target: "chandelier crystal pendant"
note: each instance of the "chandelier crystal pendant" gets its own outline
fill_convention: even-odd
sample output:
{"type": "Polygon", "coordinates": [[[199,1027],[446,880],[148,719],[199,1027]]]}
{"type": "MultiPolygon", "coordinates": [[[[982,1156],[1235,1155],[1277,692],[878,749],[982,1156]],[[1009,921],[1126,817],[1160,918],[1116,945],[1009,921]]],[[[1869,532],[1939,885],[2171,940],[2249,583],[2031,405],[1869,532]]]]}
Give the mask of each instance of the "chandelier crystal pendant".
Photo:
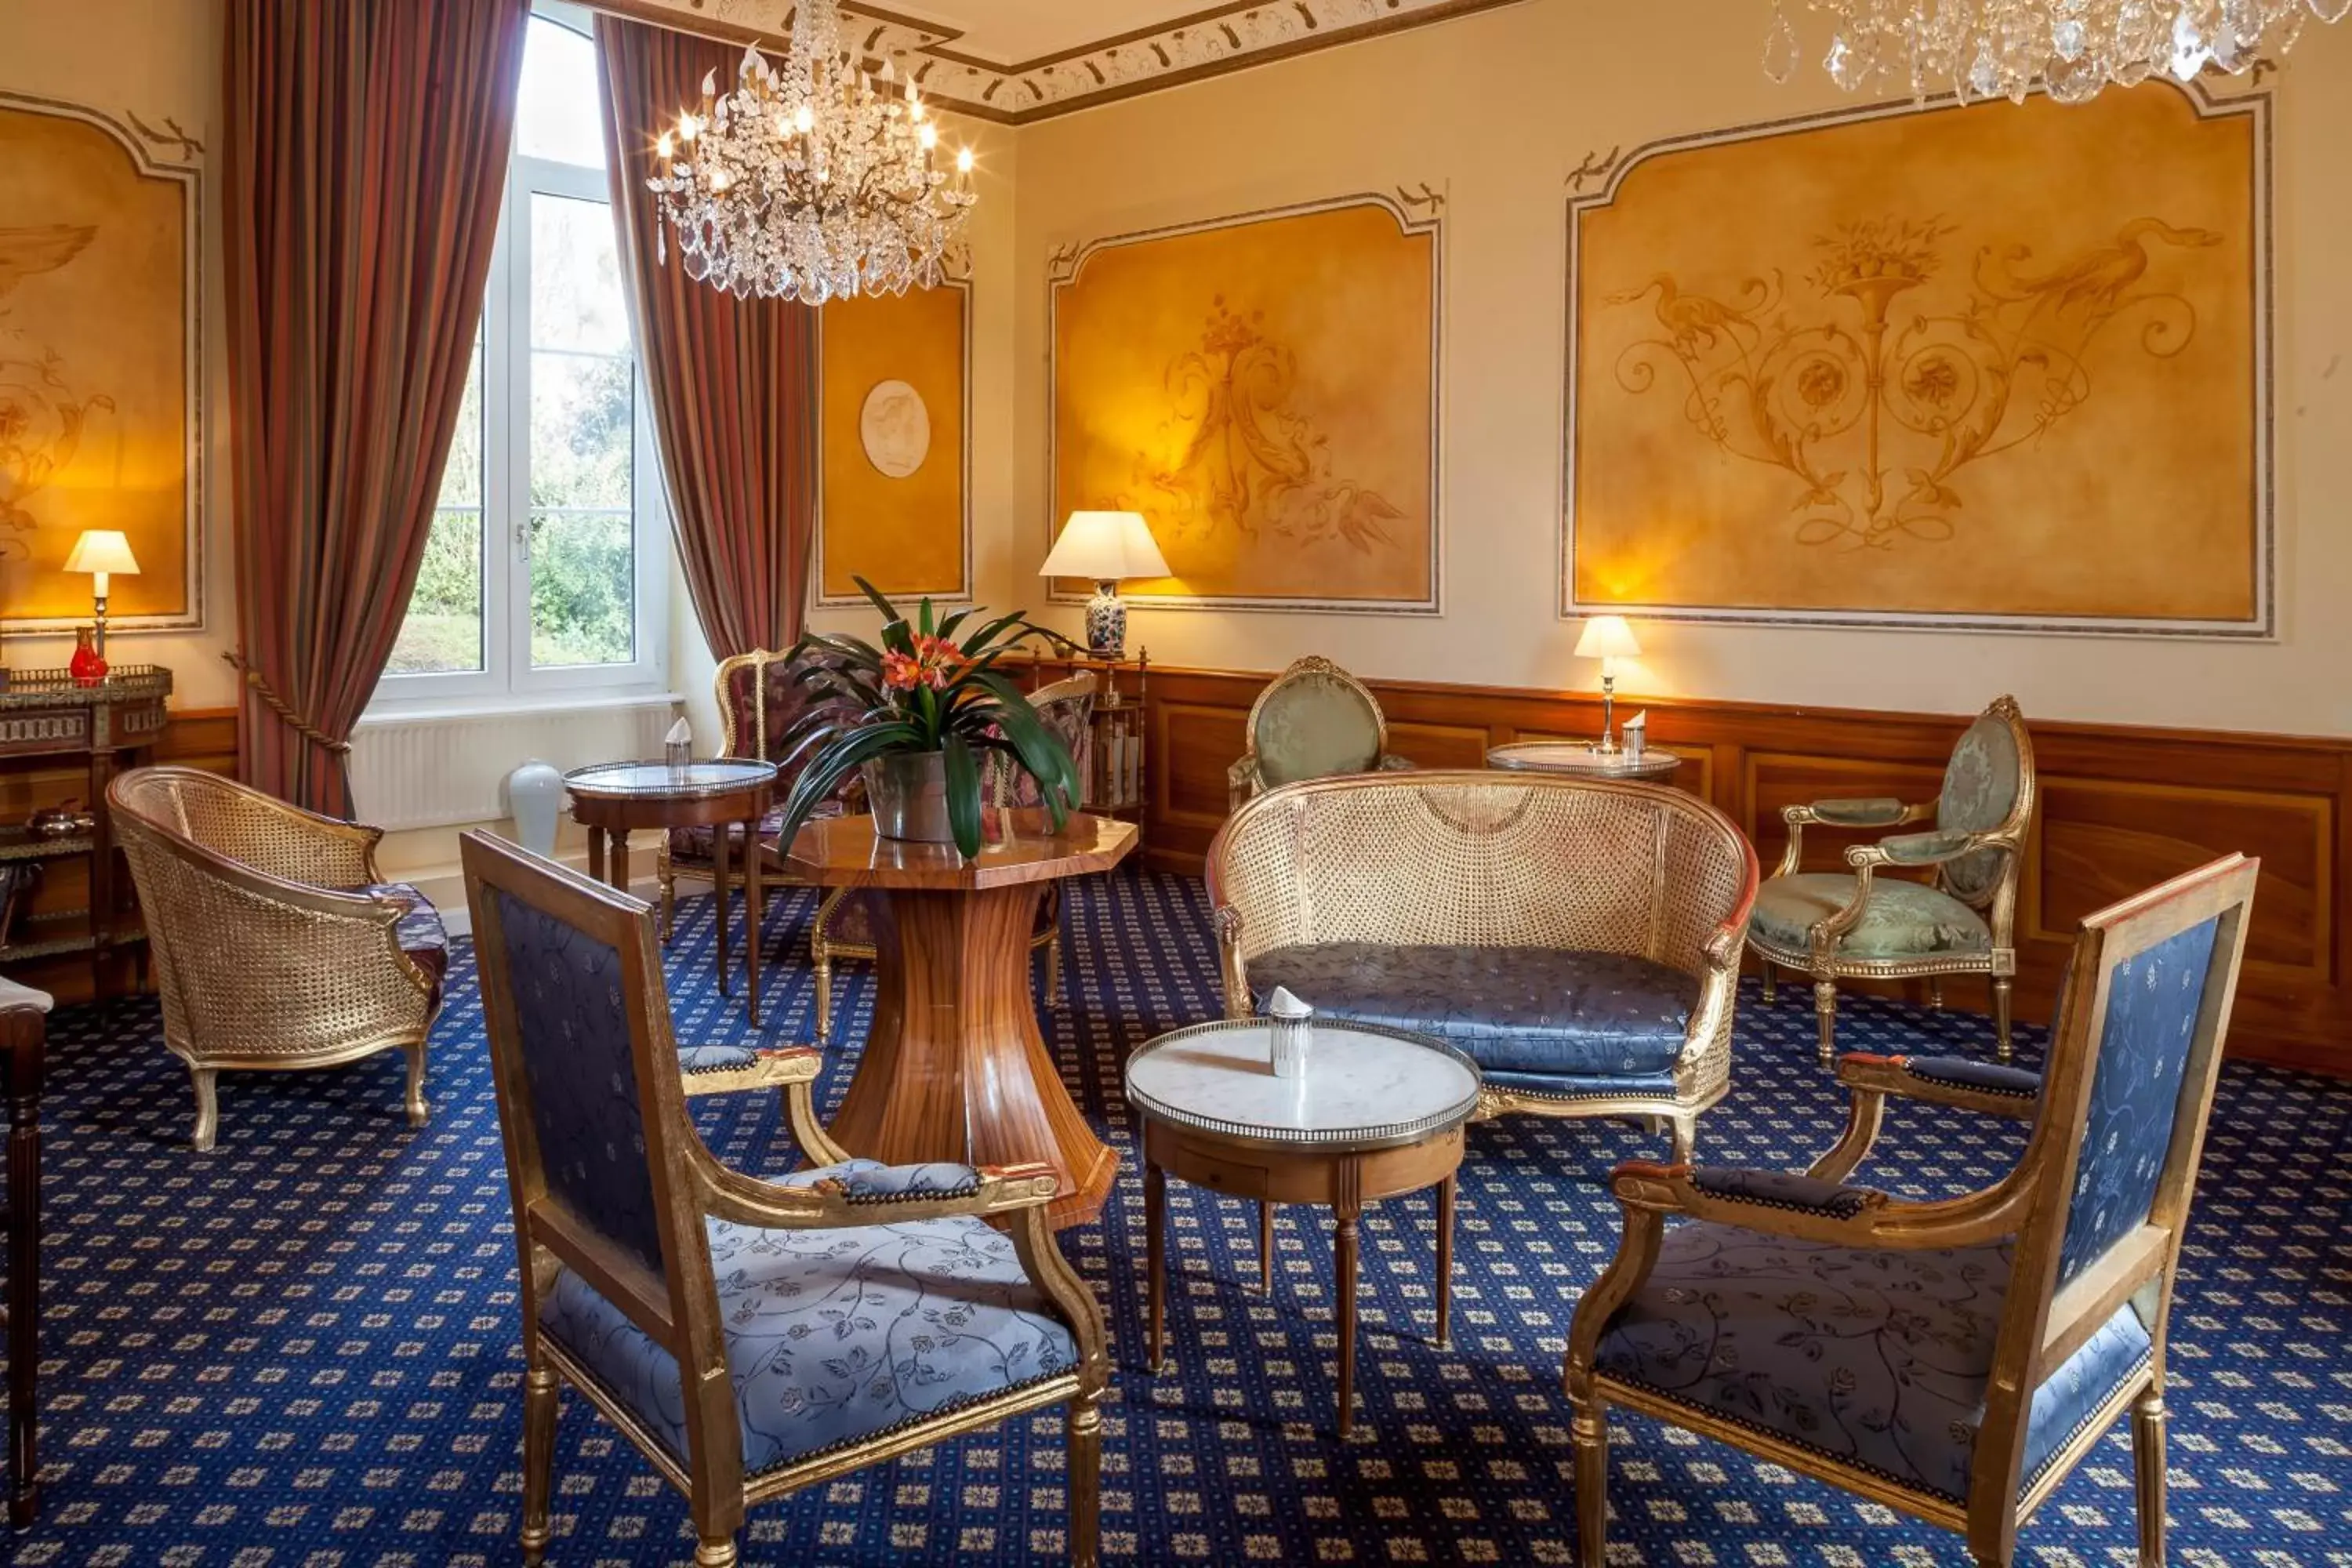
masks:
{"type": "Polygon", "coordinates": [[[701,102],[658,136],[648,189],[657,196],[657,257],[666,260],[672,231],[681,264],[690,277],[741,297],[781,297],[816,306],[830,299],[935,286],[969,266],[964,226],[974,201],[971,149],[955,154],[952,174],[940,167],[940,128],[910,79],[899,88],[886,62],[877,87],[843,45],[836,0],[801,0],[795,7],[786,63],[776,70],[754,46],[745,50],[733,90],[719,96],[715,70],[704,77],[701,102]]]}
{"type": "MultiPolygon", "coordinates": [[[[2310,16],[2332,24],[2352,11],[2352,0],[1809,0],[1810,9],[1832,14],[1836,25],[1822,67],[1839,86],[1853,93],[1904,82],[1919,99],[1948,87],[1963,101],[2005,97],[2021,103],[2037,83],[2062,103],[2084,102],[2110,84],[2126,88],[2161,72],[2185,83],[2210,68],[2235,75],[2289,50],[2310,16]]],[[[1788,81],[1801,58],[1799,39],[1780,0],[1776,0],[1764,52],[1764,68],[1775,81],[1788,81]]]]}

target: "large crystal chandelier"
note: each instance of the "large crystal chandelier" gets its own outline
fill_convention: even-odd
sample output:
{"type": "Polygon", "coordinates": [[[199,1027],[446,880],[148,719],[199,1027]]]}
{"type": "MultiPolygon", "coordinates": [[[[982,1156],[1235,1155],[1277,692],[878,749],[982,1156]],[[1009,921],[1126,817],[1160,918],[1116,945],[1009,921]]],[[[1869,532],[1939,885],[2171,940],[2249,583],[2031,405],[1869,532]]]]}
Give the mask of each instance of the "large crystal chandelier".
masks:
{"type": "MultiPolygon", "coordinates": [[[[2084,102],[2109,84],[2127,87],[2161,72],[2185,82],[2210,67],[2233,75],[2289,49],[2309,16],[2333,23],[2352,10],[2352,0],[1809,0],[1811,9],[1831,13],[1837,26],[1822,66],[1840,87],[1854,92],[1901,82],[1919,98],[1949,88],[1964,101],[2004,96],[2020,102],[2037,83],[2061,102],[2084,102]]],[[[1780,0],[1776,0],[1763,62],[1773,79],[1787,81],[1801,58],[1797,37],[1780,0]]]]}
{"type": "Polygon", "coordinates": [[[671,230],[688,275],[740,296],[784,297],[814,305],[832,298],[934,286],[969,261],[962,231],[974,198],[970,149],[957,153],[952,175],[940,168],[940,130],[910,79],[899,90],[886,62],[877,84],[856,65],[842,42],[836,0],[798,0],[785,64],[777,71],[755,47],[746,48],[733,90],[720,97],[714,70],[703,79],[701,102],[658,136],[649,188],[657,197],[665,238],[671,230]]]}

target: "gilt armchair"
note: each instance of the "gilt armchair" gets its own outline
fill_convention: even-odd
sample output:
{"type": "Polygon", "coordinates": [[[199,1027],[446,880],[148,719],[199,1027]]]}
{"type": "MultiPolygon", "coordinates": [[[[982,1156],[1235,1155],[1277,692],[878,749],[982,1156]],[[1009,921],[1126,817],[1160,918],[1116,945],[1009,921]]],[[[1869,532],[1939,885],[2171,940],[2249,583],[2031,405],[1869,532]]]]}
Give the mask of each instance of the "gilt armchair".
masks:
{"type": "Polygon", "coordinates": [[[142,906],[163,1005],[165,1046],[187,1064],[197,1105],[192,1145],[210,1151],[217,1129],[216,1075],[223,1071],[286,1071],[335,1067],[392,1049],[407,1057],[406,1111],[411,1126],[423,1126],[428,1113],[424,1092],[428,1035],[441,1005],[448,958],[448,935],[431,902],[413,885],[384,882],[373,858],[383,830],[309,813],[226,777],[183,766],[127,770],[108,787],[111,823],[129,861],[142,906]]]}
{"type": "Polygon", "coordinates": [[[823,1060],[813,1049],[764,1053],[787,1091],[786,1113],[811,1168],[772,1183],[735,1172],[712,1156],[688,1118],[652,912],[644,903],[476,832],[461,845],[519,1252],[524,1380],[521,1558],[531,1564],[546,1557],[559,1389],[568,1383],[688,1500],[699,1568],[730,1568],[748,1508],[1038,1408],[1066,1406],[1070,1560],[1096,1563],[1101,1401],[1108,1370],[1102,1313],[1045,1223],[1057,1179],[1049,1166],[882,1165],[848,1157],[817,1122],[810,1090],[823,1060]]]}
{"type": "MultiPolygon", "coordinates": [[[[815,1034],[820,1047],[831,1043],[834,963],[840,962],[875,963],[877,949],[868,896],[863,889],[835,888],[824,893],[810,934],[815,982],[815,1034]]],[[[1070,751],[1079,779],[1091,778],[1092,713],[1097,689],[1093,676],[1081,673],[1028,693],[1033,708],[1070,751]]],[[[1042,947],[1046,952],[1046,994],[1049,1006],[1062,1005],[1060,926],[1062,901],[1060,884],[1055,883],[1042,896],[1030,941],[1032,952],[1042,947]]],[[[993,758],[990,778],[992,804],[998,808],[1044,805],[1036,782],[1000,755],[993,758]]]]}
{"type": "Polygon", "coordinates": [[[1229,804],[1234,811],[1266,790],[1297,781],[1345,774],[1412,769],[1411,761],[1389,753],[1385,716],[1370,688],[1330,660],[1313,655],[1295,661],[1257,696],[1246,721],[1247,752],[1228,769],[1229,804]]]}
{"type": "Polygon", "coordinates": [[[1625,1228],[1615,1260],[1577,1305],[1566,1358],[1581,1561],[1605,1561],[1608,1410],[1622,1406],[1710,1437],[1962,1534],[1979,1568],[2011,1568],[2020,1530],[2119,1417],[2131,1413],[2141,1568],[2165,1568],[2166,1334],[2182,1240],[2243,949],[2258,862],[2232,855],[2084,919],[2042,1077],[1975,1061],[1849,1057],[1841,1070],[1854,1097],[1846,1136],[1805,1175],[1630,1163],[1613,1173],[1625,1228]],[[1888,1095],[2032,1120],[2023,1155],[1989,1189],[1947,1202],[1904,1203],[1845,1181],[1867,1152],[1888,1095]]]}
{"type": "Polygon", "coordinates": [[[1698,1119],[1728,1088],[1734,994],[1758,862],[1745,837],[1715,807],[1671,787],[1553,774],[1429,771],[1309,780],[1257,798],[1229,819],[1210,848],[1208,870],[1229,1017],[1250,1017],[1279,984],[1322,1014],[1434,1035],[1470,1056],[1482,1070],[1481,1119],[1512,1111],[1564,1116],[1643,1116],[1665,1122],[1677,1157],[1688,1157],[1698,1119]]]}
{"type": "Polygon", "coordinates": [[[2038,798],[2032,742],[2015,700],[2004,695],[1975,720],[1953,750],[1937,801],[1908,805],[1890,797],[1827,800],[1783,808],[1788,837],[1780,865],[1759,890],[1748,942],[1761,963],[1766,1003],[1777,1001],[1776,967],[1806,973],[1812,980],[1822,1061],[1833,1058],[1838,980],[1927,978],[1934,1005],[1941,1005],[1941,979],[1953,974],[1989,977],[2000,1059],[2011,1058],[2011,994],[2016,969],[2014,919],[2023,847],[2038,798]],[[1845,872],[1803,872],[1803,833],[1811,824],[1843,829],[1895,827],[1927,823],[1934,826],[1847,848],[1845,872]],[[1927,882],[1902,874],[1923,870],[1933,873],[1927,882]]]}

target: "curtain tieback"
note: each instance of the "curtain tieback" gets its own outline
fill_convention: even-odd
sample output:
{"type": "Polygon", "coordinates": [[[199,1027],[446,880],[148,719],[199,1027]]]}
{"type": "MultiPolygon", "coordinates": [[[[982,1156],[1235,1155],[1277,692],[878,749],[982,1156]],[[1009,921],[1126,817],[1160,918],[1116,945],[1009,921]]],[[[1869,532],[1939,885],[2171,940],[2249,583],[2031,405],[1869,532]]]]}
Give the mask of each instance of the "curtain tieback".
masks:
{"type": "Polygon", "coordinates": [[[348,754],[352,749],[350,742],[333,738],[299,713],[276,692],[260,673],[247,663],[240,654],[225,650],[220,657],[242,673],[246,684],[280,721],[310,742],[333,754],[348,754]]]}

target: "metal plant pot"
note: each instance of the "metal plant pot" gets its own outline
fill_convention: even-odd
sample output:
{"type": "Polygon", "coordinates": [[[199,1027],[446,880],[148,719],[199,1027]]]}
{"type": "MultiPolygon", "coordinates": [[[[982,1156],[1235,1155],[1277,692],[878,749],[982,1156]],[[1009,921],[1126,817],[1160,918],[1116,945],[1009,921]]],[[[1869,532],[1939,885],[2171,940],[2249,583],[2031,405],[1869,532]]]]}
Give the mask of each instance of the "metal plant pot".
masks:
{"type": "Polygon", "coordinates": [[[890,753],[864,763],[863,774],[877,835],[888,838],[940,843],[953,843],[953,834],[947,803],[943,752],[931,751],[890,753]]]}

